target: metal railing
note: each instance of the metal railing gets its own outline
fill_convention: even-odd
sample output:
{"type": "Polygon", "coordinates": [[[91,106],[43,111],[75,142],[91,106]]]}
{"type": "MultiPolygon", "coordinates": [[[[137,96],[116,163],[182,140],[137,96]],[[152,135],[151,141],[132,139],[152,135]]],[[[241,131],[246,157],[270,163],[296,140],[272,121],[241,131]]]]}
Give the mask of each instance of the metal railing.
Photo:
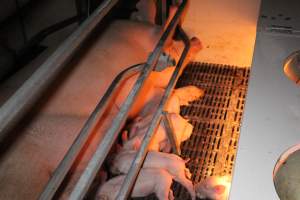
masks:
{"type": "Polygon", "coordinates": [[[76,31],[69,36],[49,58],[35,71],[29,79],[25,81],[23,85],[1,106],[0,111],[0,141],[2,141],[11,128],[18,123],[31,108],[42,95],[45,90],[49,87],[62,70],[67,62],[72,58],[76,51],[87,37],[89,34],[110,10],[119,0],[105,0],[86,21],[79,26],[76,31]]]}
{"type": "MultiPolygon", "coordinates": [[[[178,8],[176,13],[158,42],[154,50],[150,55],[139,76],[136,82],[125,101],[121,107],[119,112],[114,119],[114,122],[110,128],[105,134],[102,140],[73,190],[70,196],[70,199],[75,200],[83,199],[91,184],[104,161],[119,133],[124,125],[131,107],[134,101],[138,95],[145,81],[155,66],[159,57],[162,52],[166,42],[170,35],[179,23],[180,17],[186,6],[188,0],[184,0],[178,8]]],[[[190,46],[189,41],[187,37],[181,28],[179,28],[180,35],[181,35],[186,46],[178,63],[164,94],[158,110],[155,114],[143,142],[140,150],[137,155],[125,180],[122,188],[118,196],[118,199],[126,199],[133,185],[146,154],[148,144],[153,134],[153,132],[160,121],[163,107],[175,84],[178,78],[179,72],[187,54],[190,46]]]]}
{"type": "MultiPolygon", "coordinates": [[[[83,199],[91,184],[104,161],[126,120],[130,109],[149,75],[155,67],[158,60],[168,39],[170,38],[176,27],[178,27],[179,33],[185,44],[185,47],[179,61],[169,82],[161,101],[143,141],[141,148],[138,152],[127,175],[117,199],[126,199],[130,193],[143,162],[147,153],[147,148],[157,126],[160,122],[163,116],[163,108],[177,80],[190,47],[188,39],[183,30],[178,25],[181,16],[187,4],[187,0],[183,0],[174,16],[158,42],[154,50],[150,55],[146,63],[142,65],[137,65],[124,71],[117,76],[107,91],[90,116],[72,145],[65,156],[56,169],[39,198],[41,200],[45,200],[52,199],[88,138],[90,134],[103,114],[117,89],[123,80],[134,74],[140,72],[139,76],[137,80],[114,120],[112,126],[105,134],[94,154],[73,190],[69,199],[83,199]]],[[[37,100],[56,77],[62,69],[65,64],[70,60],[83,41],[115,4],[119,0],[105,0],[94,12],[47,60],[17,91],[0,109],[0,141],[12,126],[18,122],[37,100]]],[[[173,151],[180,153],[168,119],[164,117],[164,122],[172,145],[173,151]]]]}
{"type": "Polygon", "coordinates": [[[125,70],[118,74],[118,75],[113,81],[98,104],[96,106],[73,143],[66,154],[63,159],[53,173],[51,177],[43,191],[40,195],[39,199],[41,200],[52,199],[55,193],[58,189],[75,160],[78,155],[94,129],[101,118],[105,112],[107,107],[116,93],[118,88],[120,87],[122,82],[129,77],[134,75],[138,73],[142,70],[143,64],[137,64],[125,70]]]}

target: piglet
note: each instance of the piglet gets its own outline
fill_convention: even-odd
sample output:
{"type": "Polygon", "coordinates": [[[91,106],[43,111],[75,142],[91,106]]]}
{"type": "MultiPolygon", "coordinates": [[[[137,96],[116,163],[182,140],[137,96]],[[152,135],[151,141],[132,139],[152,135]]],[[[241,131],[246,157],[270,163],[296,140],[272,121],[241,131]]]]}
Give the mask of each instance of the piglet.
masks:
{"type": "MultiPolygon", "coordinates": [[[[148,168],[150,169],[141,169],[141,170],[137,179],[135,185],[131,194],[132,197],[142,197],[147,196],[153,193],[156,195],[159,200],[173,200],[174,198],[172,190],[170,189],[172,182],[172,177],[166,170],[162,169],[154,169],[148,168]]],[[[105,183],[98,189],[97,193],[96,200],[115,200],[125,178],[125,175],[121,175],[111,179],[105,183]]]]}
{"type": "MultiPolygon", "coordinates": [[[[146,159],[143,165],[143,169],[154,168],[167,170],[172,176],[174,180],[178,182],[184,186],[189,192],[192,198],[195,199],[195,191],[192,182],[187,178],[191,178],[191,174],[189,170],[185,165],[187,161],[184,160],[180,157],[174,154],[171,154],[153,151],[149,151],[147,155],[146,159]]],[[[131,164],[135,157],[137,152],[135,151],[123,151],[118,154],[115,158],[110,169],[112,173],[118,174],[121,173],[125,174],[129,171],[131,164]]]]}
{"type": "Polygon", "coordinates": [[[203,96],[205,91],[195,86],[191,85],[188,86],[187,86],[175,89],[173,93],[173,95],[177,96],[179,100],[179,104],[182,105],[189,105],[189,103],[203,96]]]}
{"type": "MultiPolygon", "coordinates": [[[[198,99],[204,96],[204,90],[192,85],[190,85],[183,87],[175,89],[174,89],[165,105],[164,110],[166,112],[171,113],[175,113],[179,114],[180,112],[180,106],[185,106],[189,105],[189,103],[198,99]]],[[[161,88],[156,88],[154,93],[153,94],[157,96],[152,97],[151,101],[147,102],[139,114],[139,116],[144,116],[149,113],[154,113],[157,109],[158,107],[165,90],[161,88]]]]}
{"type": "Polygon", "coordinates": [[[230,181],[230,177],[228,176],[212,176],[195,185],[196,194],[198,198],[202,199],[221,200],[227,200],[229,196],[229,192],[231,184],[230,181]]]}
{"type": "MultiPolygon", "coordinates": [[[[123,132],[123,136],[122,137],[125,150],[136,150],[139,148],[152,120],[153,115],[151,113],[144,117],[141,117],[135,120],[128,131],[123,132]],[[129,132],[129,136],[127,136],[128,134],[129,132]]],[[[166,115],[168,115],[170,119],[170,123],[173,127],[174,133],[176,135],[177,145],[189,138],[192,133],[193,127],[188,121],[183,118],[178,114],[174,113],[170,113],[166,115]]],[[[170,152],[171,146],[167,135],[166,130],[162,122],[158,126],[150,143],[148,149],[157,151],[170,152]]]]}

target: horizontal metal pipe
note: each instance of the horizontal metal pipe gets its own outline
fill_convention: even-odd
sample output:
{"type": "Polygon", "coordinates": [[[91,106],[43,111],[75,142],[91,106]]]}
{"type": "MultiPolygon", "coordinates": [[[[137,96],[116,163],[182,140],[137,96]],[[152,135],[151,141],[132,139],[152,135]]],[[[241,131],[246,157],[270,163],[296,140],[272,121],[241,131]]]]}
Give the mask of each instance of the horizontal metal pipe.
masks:
{"type": "Polygon", "coordinates": [[[185,44],[185,47],[178,63],[175,69],[167,86],[164,94],[159,104],[158,108],[153,117],[149,127],[144,137],[140,148],[132,163],[128,173],[122,185],[117,197],[117,200],[122,200],[127,199],[133,187],[146,156],[148,151],[148,147],[152,138],[155,133],[156,128],[161,119],[162,115],[163,109],[178,79],[182,69],[182,66],[188,53],[190,46],[189,39],[181,28],[179,28],[179,32],[185,44]]]}
{"type": "Polygon", "coordinates": [[[46,186],[43,191],[40,195],[39,199],[42,200],[51,199],[54,195],[69,170],[80,152],[82,148],[88,139],[91,133],[106,110],[108,105],[119,87],[125,79],[141,71],[143,64],[138,64],[127,69],[122,72],[114,79],[112,83],[107,90],[101,100],[97,105],[91,114],[78,135],[66,154],[52,175],[46,186]]]}
{"type": "Polygon", "coordinates": [[[80,25],[76,31],[70,35],[48,59],[37,69],[29,79],[25,81],[23,85],[10,97],[0,109],[0,141],[2,141],[6,134],[32,107],[35,103],[42,95],[45,90],[49,87],[52,82],[58,75],[65,65],[71,58],[89,34],[116,3],[119,0],[106,0],[97,8],[90,18],[80,25]]]}
{"type": "Polygon", "coordinates": [[[156,64],[160,55],[162,52],[164,47],[167,40],[170,36],[170,34],[175,28],[179,21],[181,15],[184,9],[186,4],[186,0],[183,0],[183,2],[178,9],[175,15],[172,19],[167,28],[161,37],[156,46],[154,50],[150,55],[143,69],[136,82],[122,106],[119,112],[115,118],[111,128],[106,132],[104,137],[101,142],[80,178],[72,192],[69,198],[73,200],[78,200],[82,199],[88,190],[91,184],[104,161],[109,151],[117,137],[121,129],[124,125],[129,112],[132,105],[134,101],[138,95],[145,81],[156,64]]]}

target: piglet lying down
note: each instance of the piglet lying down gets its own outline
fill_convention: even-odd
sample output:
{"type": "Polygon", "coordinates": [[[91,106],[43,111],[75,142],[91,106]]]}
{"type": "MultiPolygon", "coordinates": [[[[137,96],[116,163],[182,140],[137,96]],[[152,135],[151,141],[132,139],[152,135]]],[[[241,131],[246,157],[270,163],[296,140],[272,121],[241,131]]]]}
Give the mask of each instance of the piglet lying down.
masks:
{"type": "MultiPolygon", "coordinates": [[[[155,193],[155,194],[159,200],[172,200],[174,199],[172,191],[170,188],[172,183],[172,176],[166,170],[162,169],[153,169],[150,168],[146,169],[141,169],[141,170],[137,179],[135,185],[131,194],[132,197],[143,197],[155,193]]],[[[111,179],[100,187],[97,193],[96,200],[115,200],[123,182],[125,179],[125,175],[121,175],[111,179]]]]}
{"type": "MultiPolygon", "coordinates": [[[[204,96],[204,90],[192,85],[187,86],[175,89],[174,90],[171,94],[165,106],[164,111],[170,113],[175,113],[179,114],[180,112],[180,106],[187,105],[191,102],[196,100],[204,96]]],[[[145,105],[139,114],[139,116],[143,116],[149,113],[154,113],[157,109],[161,100],[162,97],[165,91],[165,89],[159,88],[155,88],[155,90],[152,99],[146,104],[145,105]]]]}
{"type": "MultiPolygon", "coordinates": [[[[143,165],[143,169],[153,168],[158,169],[163,169],[167,171],[172,175],[173,179],[183,185],[189,192],[192,198],[195,199],[195,191],[192,182],[187,178],[191,178],[191,174],[189,170],[185,167],[186,161],[180,157],[174,154],[171,154],[153,151],[149,151],[147,155],[146,159],[143,165]]],[[[136,155],[136,151],[122,151],[114,158],[111,169],[111,172],[116,174],[120,173],[124,173],[124,174],[128,173],[130,167],[136,155]]]]}
{"type": "Polygon", "coordinates": [[[195,185],[196,193],[197,197],[201,199],[223,200],[227,200],[229,196],[230,187],[231,185],[229,176],[212,176],[200,182],[195,185]]]}
{"type": "MultiPolygon", "coordinates": [[[[127,131],[123,132],[122,137],[124,145],[124,150],[137,150],[140,146],[147,131],[151,122],[153,115],[149,114],[143,118],[136,118],[133,123],[129,131],[129,137],[127,131]]],[[[166,115],[168,115],[170,120],[170,124],[172,125],[177,141],[177,145],[184,141],[188,139],[192,133],[193,127],[187,120],[183,118],[178,114],[171,113],[166,115]]],[[[148,149],[157,151],[170,152],[171,148],[171,145],[168,138],[164,124],[161,122],[158,126],[150,143],[148,149]]]]}
{"type": "MultiPolygon", "coordinates": [[[[168,114],[170,121],[172,127],[176,136],[178,146],[182,142],[188,139],[192,133],[193,127],[188,121],[179,115],[181,105],[188,105],[192,101],[196,100],[204,95],[204,91],[194,86],[188,86],[176,89],[172,93],[164,109],[168,114]]],[[[122,135],[127,135],[123,141],[124,143],[124,148],[128,150],[135,150],[139,148],[142,141],[149,127],[154,114],[157,109],[162,96],[163,96],[164,89],[157,89],[155,94],[151,101],[146,104],[139,114],[139,116],[134,119],[130,126],[129,130],[122,135]]],[[[149,146],[149,150],[154,150],[158,151],[169,152],[171,147],[167,137],[166,131],[163,123],[161,122],[159,125],[149,146]]]]}

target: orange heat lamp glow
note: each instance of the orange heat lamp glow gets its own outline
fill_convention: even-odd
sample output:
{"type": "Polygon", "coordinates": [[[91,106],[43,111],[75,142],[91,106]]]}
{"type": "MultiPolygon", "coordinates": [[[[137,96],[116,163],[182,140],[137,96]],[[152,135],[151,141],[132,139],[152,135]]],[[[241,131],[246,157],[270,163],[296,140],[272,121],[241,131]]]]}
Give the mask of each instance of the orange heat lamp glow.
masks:
{"type": "Polygon", "coordinates": [[[231,186],[231,177],[227,175],[228,176],[221,176],[218,180],[218,184],[220,184],[226,186],[226,189],[229,190],[231,186]]]}
{"type": "MultiPolygon", "coordinates": [[[[225,197],[228,197],[229,195],[230,190],[231,186],[231,176],[227,175],[223,176],[221,176],[217,177],[216,182],[216,186],[221,186],[223,187],[219,189],[224,191],[221,192],[221,191],[218,193],[223,193],[224,198],[225,197]]],[[[217,189],[219,188],[214,188],[217,189]]]]}

